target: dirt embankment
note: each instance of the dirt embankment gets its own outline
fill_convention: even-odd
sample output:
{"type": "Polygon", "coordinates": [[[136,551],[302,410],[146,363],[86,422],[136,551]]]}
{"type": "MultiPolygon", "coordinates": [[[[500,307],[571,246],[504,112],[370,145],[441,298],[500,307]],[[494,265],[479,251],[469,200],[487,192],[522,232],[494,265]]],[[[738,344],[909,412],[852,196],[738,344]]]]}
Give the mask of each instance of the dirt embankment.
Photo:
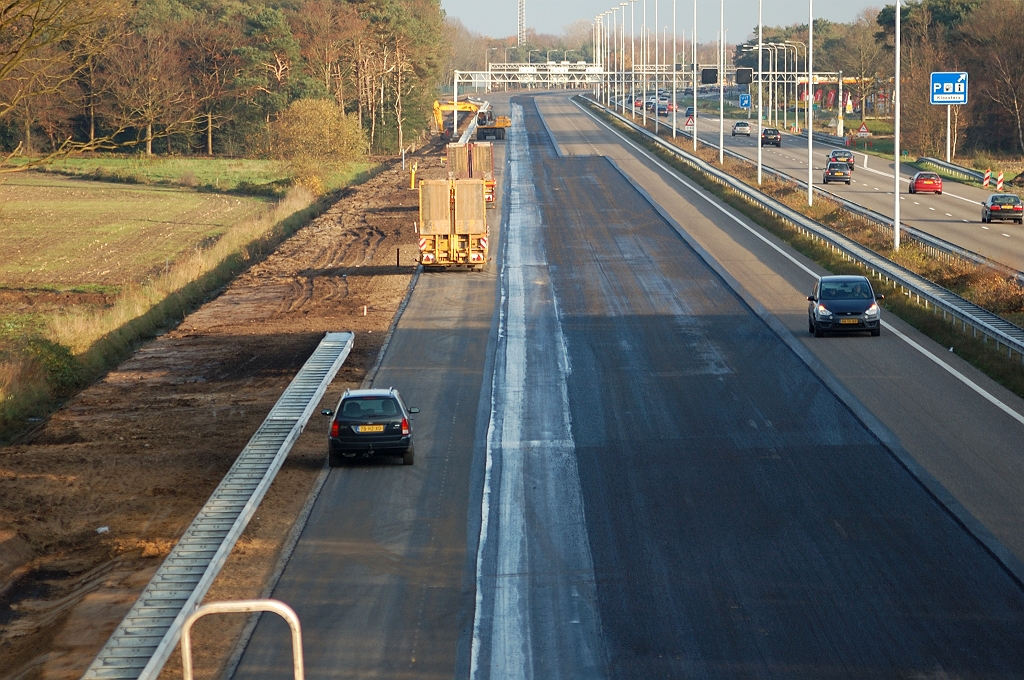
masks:
{"type": "MultiPolygon", "coordinates": [[[[346,387],[358,386],[373,362],[415,269],[417,193],[409,189],[409,173],[398,166],[351,190],[326,213],[287,241],[268,259],[249,270],[213,300],[186,317],[176,329],[145,345],[115,371],[71,400],[25,443],[0,450],[0,679],[78,678],[326,331],[354,330],[355,348],[323,401],[331,406],[346,387]]],[[[207,599],[238,599],[258,596],[277,559],[278,553],[322,466],[325,449],[323,421],[314,419],[297,443],[207,599]]],[[[214,677],[243,622],[240,617],[196,626],[198,666],[201,676],[214,677]]],[[[444,177],[439,150],[417,157],[421,177],[444,177]]]]}

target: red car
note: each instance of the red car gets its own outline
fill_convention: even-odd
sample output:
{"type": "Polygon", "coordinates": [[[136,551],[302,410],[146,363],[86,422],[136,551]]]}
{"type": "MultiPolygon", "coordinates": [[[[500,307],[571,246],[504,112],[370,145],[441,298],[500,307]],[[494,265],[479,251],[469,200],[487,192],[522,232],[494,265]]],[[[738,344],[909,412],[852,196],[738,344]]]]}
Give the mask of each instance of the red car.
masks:
{"type": "Polygon", "coordinates": [[[910,181],[909,193],[914,194],[920,192],[932,192],[942,195],[942,178],[937,174],[933,172],[917,172],[910,181]]]}

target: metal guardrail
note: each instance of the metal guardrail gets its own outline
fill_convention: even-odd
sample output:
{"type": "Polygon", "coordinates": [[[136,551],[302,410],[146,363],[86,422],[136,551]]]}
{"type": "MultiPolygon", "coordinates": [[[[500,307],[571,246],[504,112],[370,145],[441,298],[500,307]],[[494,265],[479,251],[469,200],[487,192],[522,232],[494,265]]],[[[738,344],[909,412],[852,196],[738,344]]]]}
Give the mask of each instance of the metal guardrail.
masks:
{"type": "MultiPolygon", "coordinates": [[[[932,306],[963,324],[964,328],[971,327],[973,334],[981,333],[984,340],[993,339],[998,347],[1005,346],[1010,357],[1016,351],[1024,364],[1024,330],[969,301],[899,265],[845,236],[801,214],[789,207],[664,140],[615,112],[606,110],[610,115],[700,172],[731,189],[748,201],[791,224],[804,233],[825,243],[831,248],[865,267],[874,275],[901,288],[909,296],[915,297],[927,306],[932,306]]],[[[586,97],[581,97],[588,101],[602,105],[586,97]]]]}
{"type": "Polygon", "coordinates": [[[958,175],[966,179],[978,182],[984,182],[984,173],[961,166],[930,157],[919,157],[918,163],[928,164],[940,168],[946,172],[953,175],[958,175]]]}
{"type": "MultiPolygon", "coordinates": [[[[829,133],[814,132],[814,140],[818,142],[823,143],[846,147],[847,145],[847,138],[842,136],[827,134],[829,133]]],[[[797,136],[807,138],[807,129],[802,128],[797,136]]]]}
{"type": "Polygon", "coordinates": [[[184,622],[206,594],[327,388],[351,351],[355,334],[349,332],[328,333],[284,392],[230,469],[85,673],[82,680],[117,679],[156,679],[177,642],[184,622]]]}

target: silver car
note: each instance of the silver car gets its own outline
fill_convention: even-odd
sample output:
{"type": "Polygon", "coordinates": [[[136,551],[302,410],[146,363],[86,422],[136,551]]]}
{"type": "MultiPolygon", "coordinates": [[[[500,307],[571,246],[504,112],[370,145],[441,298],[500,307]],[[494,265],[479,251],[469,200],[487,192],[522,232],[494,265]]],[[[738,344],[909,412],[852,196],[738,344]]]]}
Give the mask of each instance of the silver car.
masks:
{"type": "Polygon", "coordinates": [[[732,129],[732,136],[740,135],[744,135],[749,137],[751,134],[751,127],[749,123],[744,121],[740,121],[735,123],[732,129]]]}

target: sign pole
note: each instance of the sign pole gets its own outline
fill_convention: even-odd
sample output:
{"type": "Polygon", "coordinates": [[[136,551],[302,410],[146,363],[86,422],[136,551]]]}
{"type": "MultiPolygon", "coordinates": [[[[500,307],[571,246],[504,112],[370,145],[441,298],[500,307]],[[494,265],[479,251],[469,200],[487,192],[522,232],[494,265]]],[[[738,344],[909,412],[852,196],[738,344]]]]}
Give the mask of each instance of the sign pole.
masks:
{"type": "Polygon", "coordinates": [[[946,162],[951,163],[951,105],[947,104],[946,136],[946,162]]]}

